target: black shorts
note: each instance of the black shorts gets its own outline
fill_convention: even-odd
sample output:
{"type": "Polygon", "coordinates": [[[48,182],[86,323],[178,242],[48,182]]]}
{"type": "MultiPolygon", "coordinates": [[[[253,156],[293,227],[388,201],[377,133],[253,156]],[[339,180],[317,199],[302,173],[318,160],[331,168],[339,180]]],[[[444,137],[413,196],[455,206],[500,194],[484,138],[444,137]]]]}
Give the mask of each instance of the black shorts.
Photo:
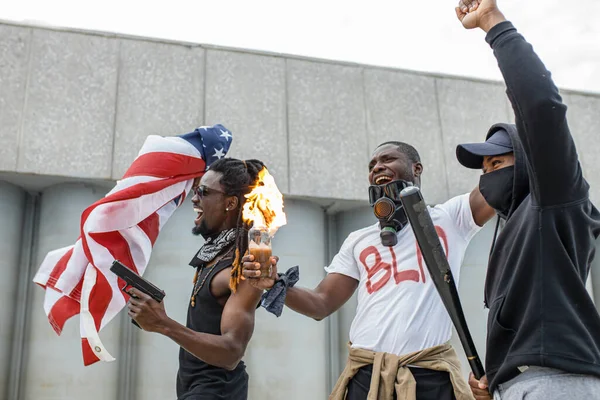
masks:
{"type": "MultiPolygon", "coordinates": [[[[444,371],[438,371],[421,368],[415,368],[409,367],[416,381],[416,400],[455,400],[454,392],[449,373],[444,371]]],[[[366,400],[369,391],[372,373],[372,364],[359,369],[355,375],[348,384],[348,390],[346,400],[366,400]]],[[[404,400],[398,399],[394,393],[394,400],[404,400]]]]}

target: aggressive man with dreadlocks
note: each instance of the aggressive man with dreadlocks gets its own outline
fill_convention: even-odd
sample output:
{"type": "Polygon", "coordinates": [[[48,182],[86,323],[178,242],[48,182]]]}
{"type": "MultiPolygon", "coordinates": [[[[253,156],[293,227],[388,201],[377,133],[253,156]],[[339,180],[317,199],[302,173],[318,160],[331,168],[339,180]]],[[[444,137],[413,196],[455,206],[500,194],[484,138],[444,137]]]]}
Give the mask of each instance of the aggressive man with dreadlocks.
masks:
{"type": "Polygon", "coordinates": [[[247,399],[248,378],[242,358],[253,332],[255,313],[262,292],[240,279],[240,261],[247,248],[247,228],[242,221],[242,213],[245,197],[258,182],[258,174],[266,166],[258,160],[243,161],[225,157],[215,162],[199,181],[194,183],[192,203],[198,214],[192,234],[204,236],[205,242],[189,264],[196,268],[188,311],[186,327],[167,317],[163,304],[132,288],[132,294],[139,298],[129,300],[129,315],[146,331],[159,333],[168,337],[180,345],[179,368],[177,379],[177,395],[179,400],[230,399],[247,399]]]}

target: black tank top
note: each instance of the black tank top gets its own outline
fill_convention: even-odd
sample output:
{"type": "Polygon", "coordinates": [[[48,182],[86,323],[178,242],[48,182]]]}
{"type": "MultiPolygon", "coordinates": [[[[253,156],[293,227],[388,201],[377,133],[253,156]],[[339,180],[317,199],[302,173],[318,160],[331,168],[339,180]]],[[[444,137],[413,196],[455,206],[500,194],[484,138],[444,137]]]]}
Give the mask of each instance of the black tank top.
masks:
{"type": "MultiPolygon", "coordinates": [[[[229,371],[222,368],[210,365],[192,355],[180,347],[179,358],[179,369],[177,377],[177,392],[178,400],[219,400],[223,399],[240,400],[246,400],[248,389],[248,376],[245,370],[245,365],[242,360],[233,371],[229,371]]],[[[228,258],[219,261],[211,271],[211,267],[198,266],[198,284],[209,274],[195,298],[195,306],[188,305],[188,310],[186,326],[194,331],[212,334],[221,335],[220,325],[224,307],[220,304],[210,291],[210,284],[215,275],[225,269],[231,267],[232,259],[228,258]]]]}

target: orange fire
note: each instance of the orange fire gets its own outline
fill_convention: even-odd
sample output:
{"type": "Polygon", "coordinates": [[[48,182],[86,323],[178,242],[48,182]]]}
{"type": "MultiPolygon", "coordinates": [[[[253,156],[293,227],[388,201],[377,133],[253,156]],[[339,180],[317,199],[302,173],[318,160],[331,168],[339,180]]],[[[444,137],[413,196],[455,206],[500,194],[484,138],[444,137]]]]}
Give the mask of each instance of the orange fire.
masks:
{"type": "Polygon", "coordinates": [[[256,185],[249,194],[245,195],[247,199],[243,207],[242,217],[245,222],[253,222],[255,227],[263,227],[268,229],[272,237],[279,228],[287,223],[286,216],[283,210],[283,197],[276,185],[274,179],[269,173],[267,169],[263,167],[258,176],[258,181],[256,185]]]}

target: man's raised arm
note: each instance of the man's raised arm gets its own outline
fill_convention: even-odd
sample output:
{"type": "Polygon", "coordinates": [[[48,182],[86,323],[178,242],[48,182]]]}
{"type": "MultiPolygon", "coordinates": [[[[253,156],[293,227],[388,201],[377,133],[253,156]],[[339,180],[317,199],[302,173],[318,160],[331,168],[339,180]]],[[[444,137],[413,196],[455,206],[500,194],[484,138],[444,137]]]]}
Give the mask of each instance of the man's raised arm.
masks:
{"type": "MultiPolygon", "coordinates": [[[[286,306],[295,311],[319,321],[332,314],[348,301],[358,286],[358,280],[345,275],[337,273],[329,273],[319,284],[316,288],[312,290],[307,288],[293,287],[288,287],[285,302],[286,306]]],[[[272,259],[273,266],[271,278],[259,278],[260,274],[260,264],[253,262],[253,256],[248,255],[243,258],[243,276],[254,286],[261,289],[270,289],[273,285],[277,276],[276,259],[272,259]]]]}
{"type": "Polygon", "coordinates": [[[487,33],[486,40],[492,48],[506,84],[508,97],[513,107],[519,135],[528,159],[532,195],[539,206],[548,206],[562,204],[577,200],[587,195],[588,186],[583,179],[573,138],[570,133],[566,118],[566,107],[548,71],[531,46],[506,18],[498,8],[495,0],[479,0],[475,1],[461,0],[456,10],[457,15],[465,28],[470,29],[478,27],[487,33]]]}

